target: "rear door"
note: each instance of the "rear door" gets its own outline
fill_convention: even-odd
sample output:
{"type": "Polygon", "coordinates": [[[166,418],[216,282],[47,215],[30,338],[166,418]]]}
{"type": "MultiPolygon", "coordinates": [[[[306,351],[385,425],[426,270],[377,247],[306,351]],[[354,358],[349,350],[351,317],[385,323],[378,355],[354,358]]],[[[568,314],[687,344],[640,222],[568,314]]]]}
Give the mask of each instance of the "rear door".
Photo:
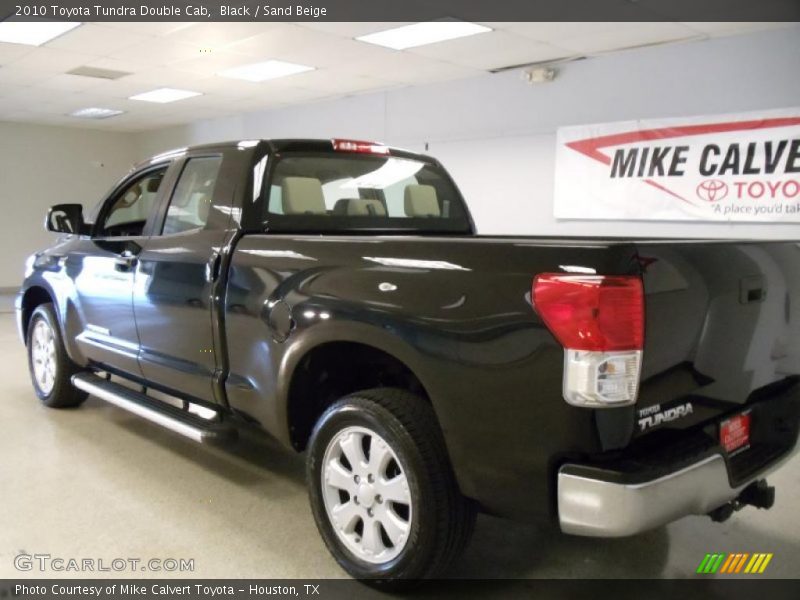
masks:
{"type": "Polygon", "coordinates": [[[231,232],[230,228],[235,178],[231,170],[233,161],[226,161],[223,150],[216,152],[190,153],[179,162],[177,180],[169,195],[164,200],[156,227],[139,256],[134,293],[134,309],[141,346],[139,358],[143,375],[148,381],[201,400],[212,402],[216,400],[213,381],[217,368],[214,338],[214,288],[220,265],[220,252],[231,232]]]}

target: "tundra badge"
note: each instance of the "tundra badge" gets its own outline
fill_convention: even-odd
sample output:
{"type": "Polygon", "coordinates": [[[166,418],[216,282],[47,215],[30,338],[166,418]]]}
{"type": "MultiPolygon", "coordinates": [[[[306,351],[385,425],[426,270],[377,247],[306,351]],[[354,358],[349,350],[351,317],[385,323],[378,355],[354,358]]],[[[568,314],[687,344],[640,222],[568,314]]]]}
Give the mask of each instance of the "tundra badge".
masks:
{"type": "Polygon", "coordinates": [[[641,432],[660,425],[663,423],[672,421],[693,414],[693,408],[691,402],[687,402],[668,409],[662,410],[660,404],[654,405],[639,411],[639,419],[638,421],[641,432]]]}

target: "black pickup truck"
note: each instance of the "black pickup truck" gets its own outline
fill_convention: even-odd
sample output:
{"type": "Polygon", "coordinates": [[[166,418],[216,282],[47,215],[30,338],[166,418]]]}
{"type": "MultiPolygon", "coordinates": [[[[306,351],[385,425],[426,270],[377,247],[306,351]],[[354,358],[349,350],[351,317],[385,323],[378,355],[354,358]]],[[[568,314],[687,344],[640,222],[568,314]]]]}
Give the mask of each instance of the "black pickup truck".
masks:
{"type": "Polygon", "coordinates": [[[51,207],[46,227],[64,235],[51,247],[30,257],[16,307],[36,395],[49,408],[76,407],[90,394],[201,442],[223,442],[244,426],[258,426],[288,448],[306,452],[311,506],[321,534],[336,560],[353,576],[391,586],[439,574],[469,541],[477,510],[516,519],[551,519],[568,535],[627,536],[696,513],[723,520],[747,504],[769,509],[775,496],[763,477],[793,453],[800,423],[800,247],[793,242],[479,237],[457,187],[435,159],[373,143],[348,140],[254,140],[189,148],[157,156],[132,169],[85,220],[78,203],[51,207]]]}

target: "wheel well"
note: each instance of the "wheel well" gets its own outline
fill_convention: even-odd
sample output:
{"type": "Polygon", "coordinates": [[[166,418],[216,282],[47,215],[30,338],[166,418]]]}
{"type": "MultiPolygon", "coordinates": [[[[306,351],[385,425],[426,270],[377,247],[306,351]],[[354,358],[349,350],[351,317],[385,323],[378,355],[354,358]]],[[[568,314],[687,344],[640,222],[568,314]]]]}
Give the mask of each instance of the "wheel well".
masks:
{"type": "Polygon", "coordinates": [[[380,387],[405,388],[429,402],[429,398],[422,384],[412,371],[400,360],[376,348],[363,344],[348,342],[333,342],[316,347],[307,353],[297,366],[292,376],[288,400],[288,417],[291,442],[298,451],[304,450],[310,437],[314,424],[325,409],[336,400],[352,392],[380,387]]]}
{"type": "Polygon", "coordinates": [[[22,319],[23,337],[27,340],[28,325],[33,312],[39,305],[54,301],[45,288],[35,286],[28,289],[23,296],[22,305],[22,319]]]}

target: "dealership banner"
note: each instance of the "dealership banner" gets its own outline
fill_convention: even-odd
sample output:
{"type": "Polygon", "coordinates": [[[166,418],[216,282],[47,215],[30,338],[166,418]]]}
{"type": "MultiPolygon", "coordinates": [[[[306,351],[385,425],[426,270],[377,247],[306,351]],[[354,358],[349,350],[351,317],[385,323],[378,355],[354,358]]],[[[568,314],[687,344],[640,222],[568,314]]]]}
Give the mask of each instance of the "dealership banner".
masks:
{"type": "Polygon", "coordinates": [[[671,220],[763,222],[800,222],[800,108],[702,117],[647,120],[559,128],[557,136],[554,213],[557,219],[671,220]]]}

